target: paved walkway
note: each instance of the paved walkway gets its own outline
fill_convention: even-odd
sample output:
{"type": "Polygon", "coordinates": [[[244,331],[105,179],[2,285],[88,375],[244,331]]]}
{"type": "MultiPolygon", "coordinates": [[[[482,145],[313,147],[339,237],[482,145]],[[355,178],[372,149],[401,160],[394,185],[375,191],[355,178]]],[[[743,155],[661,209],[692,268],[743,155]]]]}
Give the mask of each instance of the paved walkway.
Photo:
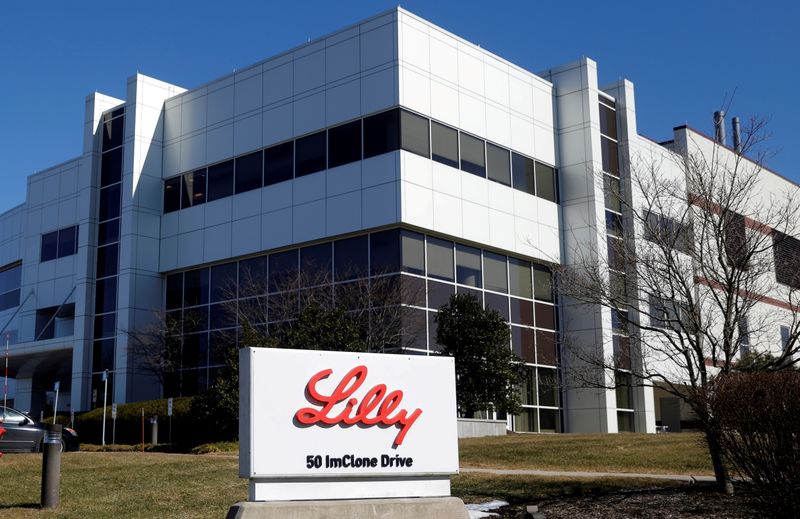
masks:
{"type": "Polygon", "coordinates": [[[595,478],[616,478],[649,479],[690,482],[715,482],[714,476],[699,475],[697,476],[681,474],[663,474],[641,473],[611,472],[556,471],[546,470],[502,469],[462,467],[460,469],[460,473],[486,473],[500,475],[528,475],[533,476],[556,477],[595,478]]]}

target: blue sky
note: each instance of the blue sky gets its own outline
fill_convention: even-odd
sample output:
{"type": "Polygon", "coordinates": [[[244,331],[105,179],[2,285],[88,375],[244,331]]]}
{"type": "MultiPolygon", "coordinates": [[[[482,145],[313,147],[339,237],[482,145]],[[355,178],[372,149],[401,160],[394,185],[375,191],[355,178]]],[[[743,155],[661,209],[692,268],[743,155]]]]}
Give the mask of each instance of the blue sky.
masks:
{"type": "MultiPolygon", "coordinates": [[[[407,1],[403,7],[529,70],[536,72],[586,55],[598,62],[601,85],[625,76],[636,84],[639,132],[657,140],[670,139],[672,127],[685,124],[710,133],[712,112],[735,92],[729,115],[770,117],[768,146],[777,153],[767,165],[800,183],[796,141],[800,136],[800,105],[796,88],[800,81],[800,30],[800,3],[789,1],[732,1],[608,2],[498,1],[459,1],[407,1]]],[[[45,1],[4,4],[0,28],[0,212],[24,201],[27,175],[81,154],[85,96],[95,90],[117,97],[124,97],[127,78],[137,72],[190,88],[397,5],[386,1],[206,2],[59,2],[45,1]]]]}

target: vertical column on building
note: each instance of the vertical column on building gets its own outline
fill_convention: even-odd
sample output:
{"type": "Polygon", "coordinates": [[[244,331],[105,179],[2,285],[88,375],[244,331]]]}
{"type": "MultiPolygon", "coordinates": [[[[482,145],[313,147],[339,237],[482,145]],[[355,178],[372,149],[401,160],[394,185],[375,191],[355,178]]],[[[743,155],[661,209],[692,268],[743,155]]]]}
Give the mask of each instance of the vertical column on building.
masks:
{"type": "MultiPolygon", "coordinates": [[[[576,62],[545,72],[543,76],[555,84],[557,144],[561,195],[563,264],[573,265],[587,261],[606,265],[608,259],[605,226],[605,207],[603,187],[598,174],[602,169],[600,126],[598,104],[597,67],[594,61],[584,58],[576,62]]],[[[598,381],[613,381],[614,371],[601,369],[580,359],[590,357],[607,359],[613,356],[611,311],[598,305],[582,304],[565,299],[562,303],[563,314],[564,340],[562,360],[564,366],[565,428],[568,432],[617,432],[616,397],[614,390],[588,386],[585,382],[586,375],[592,373],[598,381]]]]}
{"type": "MultiPolygon", "coordinates": [[[[635,167],[638,137],[635,106],[634,87],[633,83],[627,80],[622,80],[602,90],[616,99],[617,143],[621,191],[628,203],[622,205],[622,212],[626,213],[625,206],[630,204],[632,199],[631,168],[635,167]]],[[[655,413],[652,381],[636,380],[630,392],[633,414],[633,431],[655,433],[655,413]]],[[[642,372],[644,360],[635,334],[628,341],[626,351],[631,370],[642,372]]],[[[634,247],[633,226],[629,215],[623,214],[624,227],[628,232],[627,239],[629,248],[634,247]]],[[[630,291],[636,290],[635,277],[630,275],[625,287],[630,291]]],[[[631,315],[631,319],[638,321],[638,315],[631,315]]]]}

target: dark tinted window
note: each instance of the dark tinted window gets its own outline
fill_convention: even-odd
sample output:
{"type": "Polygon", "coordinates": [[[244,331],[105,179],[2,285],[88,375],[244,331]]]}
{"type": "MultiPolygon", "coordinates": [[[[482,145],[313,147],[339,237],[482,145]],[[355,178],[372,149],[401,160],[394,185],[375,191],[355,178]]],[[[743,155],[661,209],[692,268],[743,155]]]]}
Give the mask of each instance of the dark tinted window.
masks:
{"type": "Polygon", "coordinates": [[[267,256],[259,256],[259,257],[242,260],[239,264],[239,285],[240,297],[245,297],[266,294],[267,290],[267,256]]]}
{"type": "Polygon", "coordinates": [[[113,219],[98,225],[98,245],[103,245],[114,242],[119,241],[119,219],[113,219]]]}
{"type": "Polygon", "coordinates": [[[94,326],[94,337],[97,338],[113,337],[115,335],[116,315],[115,313],[100,315],[95,317],[94,326]]]}
{"type": "Polygon", "coordinates": [[[292,250],[269,255],[269,288],[270,292],[292,290],[296,287],[296,283],[298,264],[298,252],[296,248],[292,250]]]}
{"type": "Polygon", "coordinates": [[[182,204],[182,208],[203,204],[206,196],[206,167],[186,174],[183,177],[182,204]]]}
{"type": "Polygon", "coordinates": [[[511,177],[509,151],[493,144],[487,142],[487,162],[488,178],[505,185],[511,186],[511,177]]]}
{"type": "Polygon", "coordinates": [[[20,289],[16,289],[11,291],[0,294],[0,311],[19,306],[20,298],[20,289]]]}
{"type": "Polygon", "coordinates": [[[552,202],[556,202],[556,180],[554,168],[538,162],[536,164],[536,195],[552,202]]]}
{"type": "Polygon", "coordinates": [[[451,284],[427,280],[428,292],[428,302],[427,304],[429,308],[438,310],[442,306],[449,303],[451,297],[455,292],[455,286],[451,284]]]}
{"type": "Polygon", "coordinates": [[[617,212],[622,212],[621,201],[621,188],[620,179],[618,178],[607,175],[603,175],[604,185],[605,204],[607,208],[611,209],[617,212]]]}
{"type": "Polygon", "coordinates": [[[527,298],[532,298],[532,289],[531,266],[529,262],[523,260],[519,260],[515,258],[509,258],[509,276],[511,293],[514,295],[527,298]]]}
{"type": "Polygon", "coordinates": [[[510,322],[523,325],[530,326],[534,326],[534,321],[533,302],[526,300],[512,297],[510,300],[511,313],[510,314],[510,322]]]}
{"type": "Polygon", "coordinates": [[[456,246],[456,278],[458,283],[478,287],[482,287],[481,270],[481,253],[479,249],[458,244],[456,246]]]}
{"type": "Polygon", "coordinates": [[[533,265],[534,283],[534,295],[536,299],[547,301],[553,301],[552,286],[552,277],[548,268],[537,265],[533,265]]]}
{"type": "Polygon", "coordinates": [[[431,120],[432,158],[432,159],[438,162],[457,168],[459,167],[458,154],[458,134],[457,130],[431,120]]]}
{"type": "Polygon", "coordinates": [[[58,257],[62,257],[74,254],[77,252],[77,227],[73,226],[59,230],[58,243],[59,241],[58,250],[58,257]]]}
{"type": "Polygon", "coordinates": [[[418,154],[426,158],[430,157],[429,123],[428,119],[404,110],[401,110],[401,145],[402,149],[418,154]]]}
{"type": "Polygon", "coordinates": [[[396,229],[377,233],[370,234],[370,258],[371,272],[375,275],[393,272],[398,272],[400,268],[400,231],[396,229]]]}
{"type": "Polygon", "coordinates": [[[368,256],[367,241],[367,236],[359,236],[351,238],[345,239],[334,242],[334,253],[335,277],[336,281],[346,280],[365,277],[367,273],[368,256]]]}
{"type": "Polygon", "coordinates": [[[123,141],[124,119],[122,116],[111,120],[106,120],[103,125],[103,140],[102,149],[105,151],[116,147],[122,145],[123,141]]]}
{"type": "Polygon", "coordinates": [[[542,303],[535,303],[536,321],[536,327],[554,330],[556,328],[555,313],[555,306],[542,303]]]}
{"type": "Polygon", "coordinates": [[[454,281],[453,242],[448,241],[428,236],[427,241],[427,270],[428,276],[449,281],[454,281]]]}
{"type": "Polygon", "coordinates": [[[111,312],[116,309],[116,294],[117,282],[116,278],[107,278],[96,281],[95,313],[102,313],[111,312]]]}
{"type": "Polygon", "coordinates": [[[317,285],[330,282],[331,278],[332,262],[332,248],[330,243],[325,243],[300,249],[301,283],[307,286],[317,285]]]}
{"type": "Polygon", "coordinates": [[[424,274],[425,266],[424,243],[424,235],[415,232],[402,230],[401,235],[402,263],[403,271],[416,274],[424,274]]]}
{"type": "Polygon", "coordinates": [[[184,272],[184,306],[192,306],[208,303],[209,273],[207,268],[198,269],[184,272]]]}
{"type": "Polygon", "coordinates": [[[290,141],[285,143],[274,146],[265,150],[264,155],[265,172],[264,175],[264,185],[270,185],[292,179],[294,175],[294,141],[290,141]]]}
{"type": "Polygon", "coordinates": [[[617,143],[605,137],[601,136],[601,149],[602,165],[603,171],[613,174],[615,176],[619,176],[619,165],[617,149],[617,143]]]}
{"type": "Polygon", "coordinates": [[[326,132],[322,131],[296,140],[295,157],[295,176],[299,177],[320,171],[326,169],[326,132]]]}
{"type": "Polygon", "coordinates": [[[256,189],[262,188],[262,152],[258,151],[235,159],[235,193],[240,193],[256,189]]]}
{"type": "Polygon", "coordinates": [[[361,120],[357,120],[328,130],[328,167],[331,168],[361,160],[361,120]]]}
{"type": "Polygon", "coordinates": [[[488,292],[487,292],[484,294],[485,308],[497,311],[504,319],[509,320],[509,297],[488,292]]]}
{"type": "Polygon", "coordinates": [[[207,190],[207,201],[211,201],[233,195],[234,160],[230,160],[225,162],[208,167],[207,181],[208,185],[207,190]]]}
{"type": "Polygon", "coordinates": [[[364,119],[364,159],[399,149],[399,110],[392,110],[368,117],[364,119]]]}
{"type": "Polygon", "coordinates": [[[616,115],[616,111],[600,103],[599,105],[600,123],[600,129],[601,133],[614,139],[617,139],[616,115]]]}
{"type": "Polygon", "coordinates": [[[102,154],[101,165],[101,187],[103,187],[120,181],[122,174],[122,166],[123,148],[121,147],[102,154]]]}
{"type": "MultiPolygon", "coordinates": [[[[110,370],[113,369],[114,355],[115,341],[112,337],[112,339],[99,340],[95,341],[93,347],[93,371],[102,371],[106,369],[110,370]]],[[[99,381],[99,376],[97,380],[99,381]]]]}
{"type": "Polygon", "coordinates": [[[52,260],[57,258],[58,250],[58,231],[54,231],[54,232],[43,234],[41,240],[41,246],[40,261],[42,262],[52,260]]]}
{"type": "Polygon", "coordinates": [[[525,192],[532,195],[535,194],[535,185],[534,160],[512,152],[512,154],[513,187],[518,190],[525,192]]]}
{"type": "Polygon", "coordinates": [[[110,187],[101,189],[99,207],[99,221],[103,221],[120,216],[120,188],[121,184],[117,184],[110,187]]]}
{"type": "Polygon", "coordinates": [[[507,283],[506,260],[505,256],[489,252],[484,252],[484,280],[486,289],[504,293],[508,291],[507,283]]]}
{"type": "Polygon", "coordinates": [[[460,133],[460,141],[461,159],[460,166],[462,170],[482,177],[486,177],[485,164],[485,158],[484,141],[475,137],[464,133],[460,133]]]}
{"type": "Polygon", "coordinates": [[[176,177],[165,180],[164,185],[164,213],[176,211],[180,209],[181,193],[181,177],[176,177]]]}
{"type": "Polygon", "coordinates": [[[97,273],[97,278],[100,278],[117,274],[118,268],[118,243],[106,246],[97,249],[97,265],[96,269],[97,273]]]}
{"type": "Polygon", "coordinates": [[[211,302],[228,300],[237,298],[237,263],[233,262],[225,264],[213,266],[210,273],[211,277],[211,302]]]}
{"type": "Polygon", "coordinates": [[[166,309],[168,310],[180,308],[182,304],[183,280],[183,273],[178,273],[167,276],[166,283],[166,309]]]}

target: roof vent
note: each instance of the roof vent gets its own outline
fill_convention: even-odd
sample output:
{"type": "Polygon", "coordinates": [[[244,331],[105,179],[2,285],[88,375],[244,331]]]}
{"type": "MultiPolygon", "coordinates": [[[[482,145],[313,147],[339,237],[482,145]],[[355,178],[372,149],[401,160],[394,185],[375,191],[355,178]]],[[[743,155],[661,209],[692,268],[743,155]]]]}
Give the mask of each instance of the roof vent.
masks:
{"type": "Polygon", "coordinates": [[[724,118],[725,118],[725,111],[715,111],[714,114],[715,140],[718,144],[726,145],[726,134],[724,118]]]}

